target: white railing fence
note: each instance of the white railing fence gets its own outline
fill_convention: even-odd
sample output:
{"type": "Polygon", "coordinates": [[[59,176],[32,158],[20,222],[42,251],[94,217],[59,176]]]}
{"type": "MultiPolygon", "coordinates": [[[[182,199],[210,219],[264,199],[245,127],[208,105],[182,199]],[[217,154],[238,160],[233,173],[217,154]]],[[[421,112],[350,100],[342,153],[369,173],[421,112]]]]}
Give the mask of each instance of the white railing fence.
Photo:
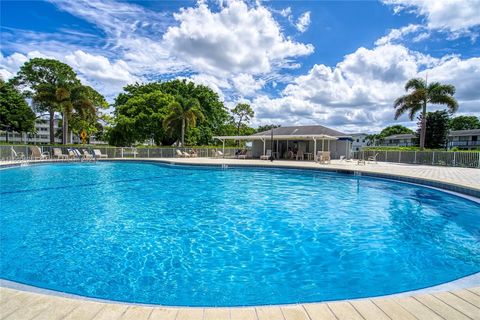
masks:
{"type": "MultiPolygon", "coordinates": [[[[216,148],[198,148],[194,147],[180,148],[146,148],[124,147],[104,147],[100,146],[90,147],[74,146],[76,147],[49,146],[41,145],[40,148],[42,153],[44,152],[48,153],[49,157],[53,158],[53,148],[60,148],[63,154],[68,154],[68,149],[73,148],[78,149],[83,155],[83,150],[88,150],[91,154],[94,149],[98,149],[103,154],[107,155],[107,158],[174,158],[178,157],[177,150],[189,153],[193,150],[195,151],[197,157],[215,157],[217,150],[223,152],[222,147],[216,148]]],[[[20,145],[0,145],[0,160],[4,161],[17,160],[25,160],[32,159],[32,154],[30,146],[20,145]]],[[[229,158],[233,158],[238,148],[226,147],[224,150],[224,157],[229,158]]]]}
{"type": "Polygon", "coordinates": [[[353,153],[353,159],[364,159],[366,160],[371,157],[376,157],[376,160],[380,162],[391,162],[411,164],[433,165],[440,166],[448,166],[465,167],[480,168],[480,152],[471,152],[429,151],[392,151],[369,150],[365,151],[358,151],[353,153]]]}

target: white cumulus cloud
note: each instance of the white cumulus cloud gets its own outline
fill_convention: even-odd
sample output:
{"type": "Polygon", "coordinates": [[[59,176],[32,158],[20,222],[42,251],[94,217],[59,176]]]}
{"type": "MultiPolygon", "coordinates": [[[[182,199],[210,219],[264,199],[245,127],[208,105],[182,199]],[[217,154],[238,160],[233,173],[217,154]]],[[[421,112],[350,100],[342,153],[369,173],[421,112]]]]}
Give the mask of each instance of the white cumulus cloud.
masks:
{"type": "Polygon", "coordinates": [[[311,14],[310,11],[306,11],[308,12],[304,12],[298,19],[295,25],[298,31],[302,32],[302,33],[306,31],[308,28],[311,22],[310,15],[311,14]]]}

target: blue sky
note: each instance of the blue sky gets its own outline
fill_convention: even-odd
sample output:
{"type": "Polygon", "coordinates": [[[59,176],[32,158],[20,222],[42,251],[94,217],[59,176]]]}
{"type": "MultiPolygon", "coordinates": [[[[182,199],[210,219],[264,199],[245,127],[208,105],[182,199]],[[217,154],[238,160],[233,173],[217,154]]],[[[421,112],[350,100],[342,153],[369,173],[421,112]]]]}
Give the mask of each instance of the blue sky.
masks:
{"type": "Polygon", "coordinates": [[[111,101],[127,83],[183,78],[207,85],[216,90],[229,108],[239,102],[251,103],[256,113],[253,125],[276,123],[284,125],[295,124],[323,124],[348,132],[372,132],[390,124],[403,124],[415,128],[415,123],[405,118],[393,121],[392,101],[403,92],[403,85],[409,78],[428,75],[430,80],[454,84],[457,88],[456,96],[460,103],[460,114],[480,115],[480,49],[478,36],[480,32],[479,0],[424,1],[416,0],[353,1],[137,1],[93,0],[53,1],[1,1],[1,41],[0,76],[10,78],[26,60],[32,57],[52,57],[70,64],[83,81],[93,86],[111,101]]]}

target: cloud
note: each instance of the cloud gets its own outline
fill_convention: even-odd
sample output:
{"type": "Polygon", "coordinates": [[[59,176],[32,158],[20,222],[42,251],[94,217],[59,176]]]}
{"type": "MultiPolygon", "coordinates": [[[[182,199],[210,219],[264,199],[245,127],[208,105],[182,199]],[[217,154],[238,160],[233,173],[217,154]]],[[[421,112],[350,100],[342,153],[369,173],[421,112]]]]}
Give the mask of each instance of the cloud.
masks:
{"type": "Polygon", "coordinates": [[[280,27],[266,8],[261,6],[250,8],[242,1],[231,1],[218,12],[212,12],[206,4],[201,3],[197,7],[184,9],[173,15],[180,25],[169,27],[162,40],[173,56],[185,62],[196,71],[227,76],[233,74],[247,73],[252,74],[263,74],[271,72],[276,67],[282,67],[286,59],[309,55],[314,51],[313,45],[298,43],[284,36],[280,27]]]}
{"type": "Polygon", "coordinates": [[[474,28],[480,26],[480,15],[477,10],[480,6],[480,0],[469,0],[465,1],[461,0],[448,0],[442,1],[420,0],[383,0],[384,3],[394,6],[394,11],[399,12],[403,10],[412,10],[419,15],[424,16],[426,20],[428,28],[433,29],[443,30],[458,34],[461,33],[468,33],[474,28]]]}
{"type": "Polygon", "coordinates": [[[309,26],[311,21],[310,18],[310,11],[306,11],[308,12],[304,12],[298,19],[295,25],[298,31],[302,32],[302,33],[306,31],[307,30],[309,26]]]}
{"type": "Polygon", "coordinates": [[[414,24],[408,24],[410,25],[397,29],[391,29],[389,33],[386,36],[382,37],[375,42],[375,45],[379,46],[392,43],[398,40],[403,40],[405,36],[416,32],[425,28],[420,25],[414,24]]]}
{"type": "Polygon", "coordinates": [[[112,63],[106,57],[99,55],[92,55],[81,50],[77,50],[71,54],[67,55],[64,60],[68,64],[85,79],[92,84],[94,83],[96,87],[100,86],[106,94],[113,94],[120,91],[126,84],[132,83],[141,80],[129,72],[129,67],[126,62],[122,60],[118,60],[112,63]]]}
{"type": "Polygon", "coordinates": [[[241,74],[237,76],[236,76],[232,79],[233,83],[234,86],[241,95],[246,96],[251,96],[253,95],[265,85],[265,81],[261,79],[257,80],[251,75],[245,74],[241,74]]]}
{"type": "MultiPolygon", "coordinates": [[[[403,46],[388,44],[371,49],[361,48],[348,55],[334,67],[318,64],[314,65],[306,74],[298,76],[282,92],[280,97],[273,98],[261,95],[252,101],[256,114],[263,119],[257,120],[259,124],[278,123],[283,125],[320,123],[351,132],[360,131],[373,132],[393,122],[393,100],[404,93],[404,85],[407,80],[414,77],[424,77],[428,71],[430,81],[438,81],[455,85],[457,89],[456,97],[460,105],[460,112],[471,112],[479,116],[480,93],[478,89],[480,85],[480,58],[461,59],[455,56],[448,56],[438,59],[410,50],[403,46]]],[[[398,123],[410,126],[416,125],[402,118],[398,123]]],[[[442,107],[430,106],[431,110],[442,107]]]]}

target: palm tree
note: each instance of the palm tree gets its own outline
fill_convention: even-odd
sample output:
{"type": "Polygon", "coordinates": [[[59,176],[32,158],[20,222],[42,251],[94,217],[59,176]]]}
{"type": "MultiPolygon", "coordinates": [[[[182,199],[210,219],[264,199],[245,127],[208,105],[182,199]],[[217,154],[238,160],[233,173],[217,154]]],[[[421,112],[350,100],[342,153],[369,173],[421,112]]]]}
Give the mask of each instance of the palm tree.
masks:
{"type": "Polygon", "coordinates": [[[181,127],[181,145],[184,146],[185,141],[185,132],[187,127],[195,128],[197,120],[203,121],[205,117],[201,109],[199,101],[195,98],[188,98],[177,96],[174,102],[171,103],[168,107],[168,113],[165,117],[163,121],[163,126],[165,130],[171,134],[179,127],[181,127]]]}
{"type": "Polygon", "coordinates": [[[420,150],[423,150],[425,145],[426,121],[427,104],[438,104],[447,106],[450,112],[456,112],[458,108],[458,104],[456,100],[453,96],[455,92],[455,87],[452,85],[444,85],[438,82],[427,84],[427,81],[420,78],[415,78],[408,81],[405,86],[406,91],[412,90],[411,92],[396,99],[394,103],[395,113],[395,120],[408,111],[410,120],[413,120],[417,112],[421,110],[420,150]]]}

